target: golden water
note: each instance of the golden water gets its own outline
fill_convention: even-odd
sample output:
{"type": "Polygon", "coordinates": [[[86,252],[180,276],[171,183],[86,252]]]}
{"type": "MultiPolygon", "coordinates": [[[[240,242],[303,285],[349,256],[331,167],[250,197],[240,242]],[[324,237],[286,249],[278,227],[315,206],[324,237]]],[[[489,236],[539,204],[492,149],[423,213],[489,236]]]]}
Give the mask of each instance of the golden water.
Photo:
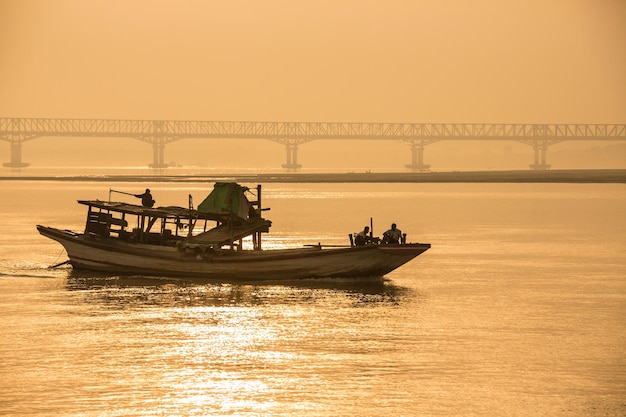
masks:
{"type": "Polygon", "coordinates": [[[72,272],[70,268],[46,269],[66,259],[59,245],[36,234],[36,223],[78,230],[84,227],[85,208],[75,203],[77,199],[108,199],[109,186],[135,192],[149,186],[159,205],[185,205],[190,192],[198,204],[211,187],[198,184],[3,181],[0,185],[0,312],[0,415],[33,416],[221,416],[414,416],[624,416],[626,407],[626,185],[433,184],[265,184],[263,205],[273,209],[265,214],[274,222],[267,245],[345,244],[349,233],[360,230],[374,217],[374,234],[380,234],[394,221],[410,240],[432,243],[432,249],[380,281],[360,283],[353,280],[251,285],[220,284],[198,285],[72,272]]]}

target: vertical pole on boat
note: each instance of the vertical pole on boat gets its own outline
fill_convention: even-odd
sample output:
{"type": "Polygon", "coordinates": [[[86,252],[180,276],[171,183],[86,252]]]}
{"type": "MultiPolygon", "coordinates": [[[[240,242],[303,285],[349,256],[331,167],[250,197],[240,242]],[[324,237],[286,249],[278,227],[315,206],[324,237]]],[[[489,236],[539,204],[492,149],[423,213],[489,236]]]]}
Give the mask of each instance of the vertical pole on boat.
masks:
{"type": "Polygon", "coordinates": [[[189,212],[189,222],[188,233],[188,237],[191,237],[192,235],[192,227],[193,229],[192,222],[192,217],[193,205],[192,196],[193,195],[189,194],[189,198],[188,202],[190,214],[189,212]]]}
{"type": "Polygon", "coordinates": [[[145,215],[142,214],[140,217],[140,224],[138,241],[141,243],[145,242],[144,241],[144,237],[145,219],[145,215]]]}
{"type": "Polygon", "coordinates": [[[374,237],[373,236],[373,219],[371,216],[370,221],[370,238],[374,237]]]}
{"type": "MultiPolygon", "coordinates": [[[[260,217],[261,217],[262,211],[262,203],[261,196],[262,198],[261,184],[257,184],[257,208],[259,216],[260,217]]],[[[261,250],[262,249],[261,245],[262,239],[261,240],[262,232],[258,231],[260,232],[257,232],[257,236],[256,240],[257,240],[255,249],[261,250]]]]}
{"type": "Polygon", "coordinates": [[[87,220],[85,228],[84,234],[88,234],[89,230],[90,218],[91,218],[92,206],[90,205],[89,204],[88,209],[87,220]]]}
{"type": "Polygon", "coordinates": [[[234,218],[234,214],[232,211],[229,213],[228,228],[229,226],[230,236],[230,250],[232,251],[234,248],[234,232],[233,228],[234,218]]]}

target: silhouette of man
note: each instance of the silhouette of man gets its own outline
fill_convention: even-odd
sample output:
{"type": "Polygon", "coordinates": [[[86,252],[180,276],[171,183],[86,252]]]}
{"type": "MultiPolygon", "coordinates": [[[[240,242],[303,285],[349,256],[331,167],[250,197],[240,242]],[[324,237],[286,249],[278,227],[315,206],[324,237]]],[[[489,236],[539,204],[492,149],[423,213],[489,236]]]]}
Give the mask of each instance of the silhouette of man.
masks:
{"type": "Polygon", "coordinates": [[[365,226],[363,231],[360,232],[356,235],[355,240],[355,245],[358,246],[363,246],[369,243],[370,243],[371,239],[369,234],[369,230],[370,230],[369,226],[365,226]]]}
{"type": "Polygon", "coordinates": [[[386,243],[395,244],[399,244],[400,240],[402,236],[402,232],[398,229],[395,223],[391,224],[391,229],[387,230],[383,235],[383,241],[386,243]]]}
{"type": "Polygon", "coordinates": [[[150,192],[150,189],[146,189],[144,193],[142,194],[138,194],[134,195],[135,197],[140,198],[141,198],[142,202],[142,206],[147,207],[152,207],[155,203],[155,201],[152,196],[150,192]]]}

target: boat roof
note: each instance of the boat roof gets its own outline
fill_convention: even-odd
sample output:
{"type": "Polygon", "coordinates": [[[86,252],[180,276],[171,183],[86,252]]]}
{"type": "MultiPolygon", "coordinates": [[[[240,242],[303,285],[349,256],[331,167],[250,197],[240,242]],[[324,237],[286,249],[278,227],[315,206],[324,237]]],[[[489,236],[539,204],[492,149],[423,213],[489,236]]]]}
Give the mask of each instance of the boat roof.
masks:
{"type": "Polygon", "coordinates": [[[221,221],[225,221],[229,219],[231,213],[208,213],[200,212],[194,209],[185,208],[176,206],[156,207],[146,207],[129,203],[97,200],[78,200],[78,203],[91,207],[95,207],[104,210],[140,216],[163,218],[203,219],[221,221]]]}
{"type": "Polygon", "coordinates": [[[250,235],[257,232],[268,232],[272,222],[258,217],[234,223],[220,225],[212,229],[194,236],[189,237],[185,241],[185,246],[190,248],[199,247],[210,245],[225,245],[250,235]]]}

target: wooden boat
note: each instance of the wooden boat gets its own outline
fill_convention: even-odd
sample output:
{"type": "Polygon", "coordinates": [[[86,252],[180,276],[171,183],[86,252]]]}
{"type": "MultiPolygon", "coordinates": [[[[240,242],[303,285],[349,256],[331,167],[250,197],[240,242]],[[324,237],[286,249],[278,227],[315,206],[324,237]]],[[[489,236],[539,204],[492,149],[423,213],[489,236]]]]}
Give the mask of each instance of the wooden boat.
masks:
{"type": "Polygon", "coordinates": [[[78,203],[88,206],[86,226],[82,233],[37,225],[40,234],[57,241],[66,249],[72,268],[128,275],[168,276],[186,279],[235,280],[290,280],[310,278],[328,278],[381,277],[408,262],[430,248],[430,244],[416,243],[352,245],[344,247],[332,247],[319,244],[296,248],[262,250],[262,234],[268,232],[272,222],[262,218],[261,185],[252,190],[235,183],[216,183],[212,193],[194,210],[190,195],[188,208],[170,206],[153,208],[120,202],[80,199],[78,203]],[[252,194],[256,199],[249,200],[245,193],[252,194]]]}

